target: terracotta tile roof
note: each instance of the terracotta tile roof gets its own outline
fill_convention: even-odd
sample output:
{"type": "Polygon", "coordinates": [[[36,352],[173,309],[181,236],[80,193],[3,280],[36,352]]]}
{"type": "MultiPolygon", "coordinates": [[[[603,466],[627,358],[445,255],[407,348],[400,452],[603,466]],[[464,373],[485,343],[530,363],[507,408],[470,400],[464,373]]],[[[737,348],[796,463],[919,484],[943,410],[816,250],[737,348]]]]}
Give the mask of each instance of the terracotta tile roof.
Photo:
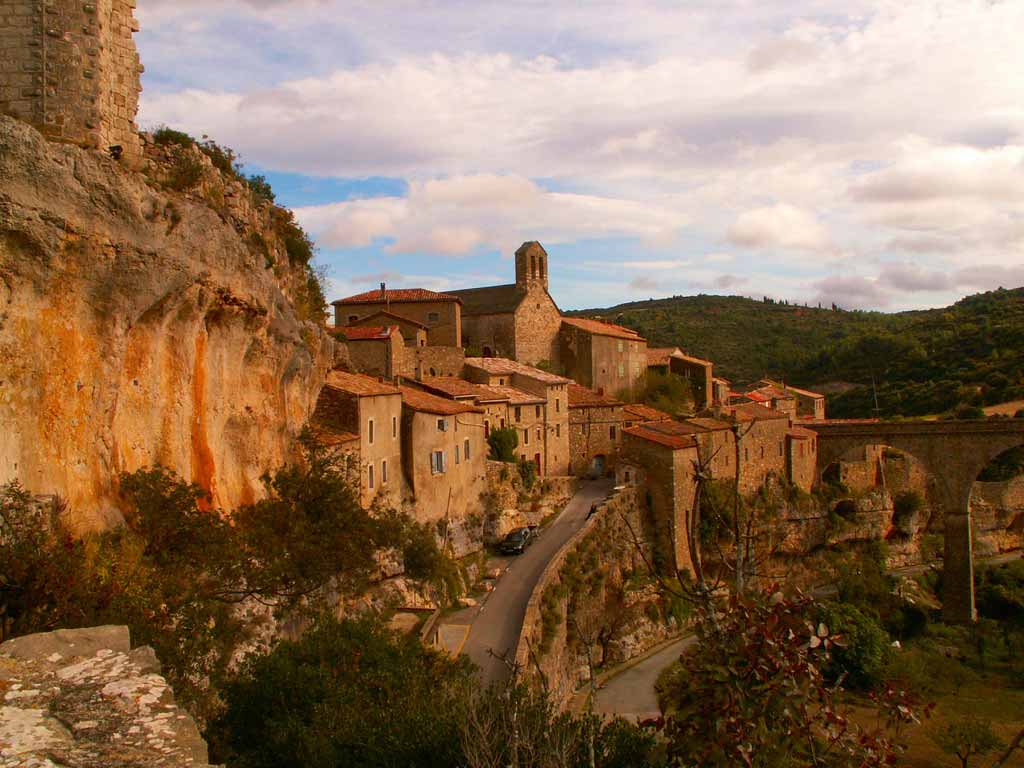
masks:
{"type": "Polygon", "coordinates": [[[822,399],[826,396],[822,394],[781,383],[768,379],[764,379],[763,383],[774,387],[783,389],[801,396],[817,399],[822,399]]]}
{"type": "Polygon", "coordinates": [[[569,384],[573,382],[569,379],[507,358],[470,358],[466,357],[465,365],[483,370],[492,375],[508,375],[519,374],[549,384],[569,384]]]}
{"type": "Polygon", "coordinates": [[[403,404],[417,411],[441,415],[454,415],[462,413],[480,413],[480,409],[463,401],[449,399],[437,396],[409,386],[400,386],[403,404]]]}
{"type": "Polygon", "coordinates": [[[562,322],[588,333],[625,339],[633,341],[646,341],[638,333],[625,327],[590,318],[568,317],[563,317],[562,322]]]}
{"type": "Polygon", "coordinates": [[[576,384],[568,384],[568,403],[570,408],[581,407],[610,407],[623,406],[622,402],[590,389],[576,384]]]}
{"type": "Polygon", "coordinates": [[[713,362],[705,359],[699,358],[685,353],[681,353],[675,356],[679,359],[688,362],[705,367],[713,366],[713,362]]]}
{"type": "Polygon", "coordinates": [[[408,289],[377,289],[333,301],[331,305],[366,304],[387,304],[417,302],[460,302],[459,297],[449,294],[440,293],[420,288],[412,288],[408,289]]]}
{"type": "Polygon", "coordinates": [[[695,448],[697,444],[690,427],[681,423],[680,422],[651,422],[622,429],[623,433],[661,445],[675,450],[695,448]]]}
{"type": "Polygon", "coordinates": [[[545,398],[518,389],[510,386],[485,386],[481,385],[481,388],[489,391],[495,396],[503,398],[507,398],[511,405],[519,405],[542,404],[546,402],[545,398]]]}
{"type": "Polygon", "coordinates": [[[347,326],[338,330],[343,334],[348,341],[380,341],[389,339],[394,331],[398,330],[397,326],[347,326]]]}
{"type": "Polygon", "coordinates": [[[794,395],[775,385],[770,384],[761,386],[750,391],[746,395],[752,399],[757,399],[756,395],[767,399],[794,399],[794,395]]]}
{"type": "Polygon", "coordinates": [[[382,382],[375,378],[361,374],[357,374],[334,370],[327,374],[325,386],[359,396],[395,395],[400,393],[398,387],[382,382]]]}
{"type": "Polygon", "coordinates": [[[647,357],[647,363],[648,367],[659,366],[669,366],[669,358],[681,352],[678,347],[660,348],[652,348],[648,347],[646,351],[647,357]]]}
{"type": "Polygon", "coordinates": [[[420,387],[453,399],[473,399],[480,395],[480,385],[455,377],[441,376],[443,377],[427,377],[415,383],[420,387]]]}
{"type": "Polygon", "coordinates": [[[385,318],[394,321],[398,321],[427,331],[428,326],[406,317],[387,311],[381,310],[359,320],[354,325],[362,324],[377,318],[385,318]]]}
{"type": "Polygon", "coordinates": [[[699,427],[706,431],[722,431],[731,429],[732,425],[728,422],[713,418],[707,417],[696,417],[685,420],[699,427]]]}
{"type": "Polygon", "coordinates": [[[359,435],[351,432],[340,431],[324,424],[312,424],[310,428],[313,438],[322,445],[328,447],[344,447],[359,441],[359,435]]]}
{"type": "Polygon", "coordinates": [[[669,414],[644,404],[628,404],[624,406],[624,417],[628,419],[638,420],[643,422],[664,421],[669,421],[674,418],[669,414]]]}

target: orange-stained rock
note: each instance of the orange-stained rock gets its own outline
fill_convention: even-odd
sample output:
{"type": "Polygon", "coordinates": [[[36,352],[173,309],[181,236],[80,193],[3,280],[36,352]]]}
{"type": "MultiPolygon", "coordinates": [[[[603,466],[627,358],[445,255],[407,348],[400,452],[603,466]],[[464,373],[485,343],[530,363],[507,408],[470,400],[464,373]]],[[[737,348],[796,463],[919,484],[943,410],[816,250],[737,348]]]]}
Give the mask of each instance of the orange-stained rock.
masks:
{"type": "Polygon", "coordinates": [[[261,495],[259,476],[292,458],[295,437],[308,418],[334,355],[334,344],[319,324],[299,319],[290,298],[302,279],[301,270],[290,268],[282,244],[273,234],[269,206],[253,207],[241,186],[206,167],[201,192],[191,197],[164,190],[101,153],[48,142],[28,125],[0,116],[0,394],[0,483],[15,479],[36,493],[58,493],[68,500],[73,523],[80,528],[103,526],[117,519],[117,473],[161,463],[210,490],[213,505],[227,510],[261,495]]]}

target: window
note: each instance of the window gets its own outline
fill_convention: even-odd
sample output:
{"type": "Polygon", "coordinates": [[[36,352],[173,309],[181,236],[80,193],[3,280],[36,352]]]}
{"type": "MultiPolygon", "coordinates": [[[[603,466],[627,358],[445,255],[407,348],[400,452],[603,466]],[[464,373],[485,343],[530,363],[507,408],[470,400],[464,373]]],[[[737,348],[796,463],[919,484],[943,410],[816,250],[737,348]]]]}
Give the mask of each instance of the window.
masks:
{"type": "Polygon", "coordinates": [[[765,454],[764,447],[763,444],[760,448],[760,458],[763,459],[764,459],[765,454]]]}
{"type": "Polygon", "coordinates": [[[611,440],[615,440],[617,431],[615,426],[613,424],[609,429],[609,435],[611,440]]]}
{"type": "Polygon", "coordinates": [[[745,461],[749,460],[749,450],[748,448],[744,448],[744,459],[745,461]]]}
{"type": "Polygon", "coordinates": [[[516,405],[514,412],[515,419],[518,423],[521,419],[521,407],[517,406],[516,405]]]}
{"type": "Polygon", "coordinates": [[[784,448],[783,443],[781,440],[778,444],[778,448],[779,454],[780,457],[784,455],[784,448]]]}
{"type": "Polygon", "coordinates": [[[446,432],[448,429],[448,420],[442,418],[437,420],[437,430],[440,432],[446,432]]]}
{"type": "Polygon", "coordinates": [[[455,464],[457,465],[461,463],[460,460],[460,448],[458,444],[456,444],[455,449],[455,464]]]}
{"type": "Polygon", "coordinates": [[[486,440],[489,436],[490,432],[490,424],[489,420],[484,420],[484,436],[486,440]]]}
{"type": "Polygon", "coordinates": [[[368,443],[373,446],[375,435],[375,424],[373,419],[368,419],[368,443]]]}
{"type": "Polygon", "coordinates": [[[463,449],[464,455],[467,461],[470,459],[470,441],[468,438],[464,440],[463,449]]]}
{"type": "Polygon", "coordinates": [[[619,365],[618,363],[618,375],[620,378],[624,376],[625,372],[624,366],[621,362],[619,365]]]}
{"type": "Polygon", "coordinates": [[[432,377],[436,377],[437,373],[435,368],[431,367],[430,369],[429,367],[429,375],[432,377]]]}
{"type": "Polygon", "coordinates": [[[541,410],[542,410],[540,405],[536,405],[538,406],[535,406],[535,417],[540,419],[541,415],[541,410]]]}
{"type": "Polygon", "coordinates": [[[398,435],[397,424],[397,417],[392,416],[392,433],[393,439],[396,439],[398,435]]]}
{"type": "Polygon", "coordinates": [[[386,460],[382,460],[381,465],[381,485],[387,484],[388,479],[388,468],[386,460]]]}
{"type": "Polygon", "coordinates": [[[523,433],[524,437],[524,445],[529,445],[529,429],[524,429],[523,433]]]}
{"type": "Polygon", "coordinates": [[[427,316],[427,320],[431,323],[435,323],[439,321],[439,313],[435,312],[430,312],[427,316]]]}
{"type": "Polygon", "coordinates": [[[503,417],[500,420],[500,427],[501,429],[505,429],[506,425],[506,421],[503,417]]]}
{"type": "Polygon", "coordinates": [[[540,427],[539,426],[536,430],[536,438],[539,443],[542,439],[542,432],[540,427]]]}
{"type": "Polygon", "coordinates": [[[560,413],[560,399],[556,398],[555,401],[555,409],[556,413],[560,413]]]}
{"type": "Polygon", "coordinates": [[[374,487],[374,467],[372,464],[368,466],[368,487],[371,491],[374,487]]]}
{"type": "Polygon", "coordinates": [[[358,315],[350,315],[348,318],[349,325],[358,321],[358,315]]]}
{"type": "Polygon", "coordinates": [[[560,437],[560,424],[556,424],[556,438],[560,437]]]}
{"type": "Polygon", "coordinates": [[[499,378],[499,386],[504,386],[505,384],[505,379],[503,378],[499,378]]]}
{"type": "Polygon", "coordinates": [[[440,474],[445,472],[445,455],[443,451],[439,450],[431,452],[430,457],[432,474],[440,474]]]}
{"type": "Polygon", "coordinates": [[[624,345],[622,340],[618,340],[617,343],[617,351],[621,353],[624,349],[624,345]]]}

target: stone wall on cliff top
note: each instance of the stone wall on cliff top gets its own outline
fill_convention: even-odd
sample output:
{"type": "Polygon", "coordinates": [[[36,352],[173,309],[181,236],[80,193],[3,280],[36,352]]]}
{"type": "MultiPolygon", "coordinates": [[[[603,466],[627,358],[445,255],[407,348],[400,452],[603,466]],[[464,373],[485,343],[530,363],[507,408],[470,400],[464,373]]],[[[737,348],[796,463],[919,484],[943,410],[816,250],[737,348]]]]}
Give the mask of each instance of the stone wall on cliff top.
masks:
{"type": "Polygon", "coordinates": [[[207,765],[207,747],[190,715],[176,705],[171,688],[160,674],[160,663],[149,646],[132,650],[127,626],[105,626],[87,629],[63,630],[22,637],[0,644],[0,768],[144,768],[148,766],[172,766],[176,768],[201,768],[207,765]]]}
{"type": "Polygon", "coordinates": [[[268,205],[254,206],[240,182],[223,179],[206,163],[203,183],[190,195],[167,191],[148,176],[129,169],[101,153],[47,141],[27,124],[0,116],[0,374],[0,483],[16,479],[35,493],[59,494],[68,500],[72,523],[80,529],[107,525],[117,519],[116,474],[159,463],[210,490],[213,505],[229,510],[261,495],[260,476],[293,457],[294,439],[309,417],[335,350],[321,325],[301,320],[290,297],[305,278],[305,269],[289,267],[280,242],[272,230],[273,212],[268,205]]]}

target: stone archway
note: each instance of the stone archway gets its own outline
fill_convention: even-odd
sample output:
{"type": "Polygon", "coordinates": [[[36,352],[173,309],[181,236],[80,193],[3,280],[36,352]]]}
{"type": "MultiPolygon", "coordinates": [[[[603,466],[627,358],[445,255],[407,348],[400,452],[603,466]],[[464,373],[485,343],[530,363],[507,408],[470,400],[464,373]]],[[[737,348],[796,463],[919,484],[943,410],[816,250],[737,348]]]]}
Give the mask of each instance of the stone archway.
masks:
{"type": "Polygon", "coordinates": [[[970,499],[974,481],[991,460],[1008,449],[1024,444],[1024,420],[1018,419],[992,420],[876,422],[862,421],[810,422],[805,425],[818,433],[818,468],[823,469],[853,450],[869,445],[887,445],[913,455],[934,479],[935,502],[942,508],[944,524],[944,579],[943,612],[945,620],[953,622],[970,622],[976,618],[974,597],[973,548],[970,514],[970,499]]]}

